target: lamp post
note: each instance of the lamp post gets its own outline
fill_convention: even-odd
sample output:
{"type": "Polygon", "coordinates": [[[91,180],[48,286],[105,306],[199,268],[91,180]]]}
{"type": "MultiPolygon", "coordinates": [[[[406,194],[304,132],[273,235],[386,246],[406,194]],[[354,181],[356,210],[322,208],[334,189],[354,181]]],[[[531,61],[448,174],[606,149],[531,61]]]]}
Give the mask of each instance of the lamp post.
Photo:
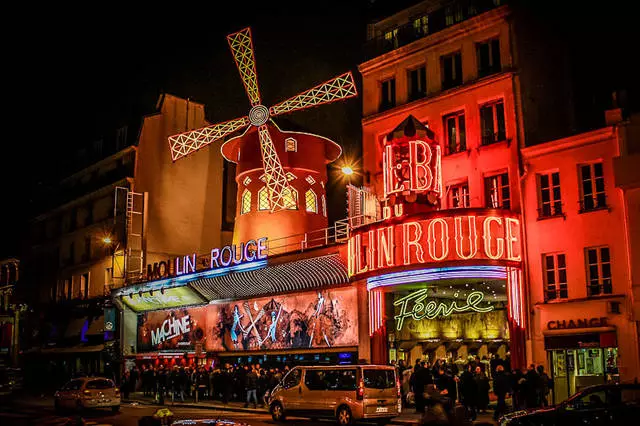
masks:
{"type": "Polygon", "coordinates": [[[351,184],[351,177],[354,173],[354,171],[352,167],[348,165],[344,165],[341,169],[342,172],[344,176],[346,176],[348,183],[351,184]]]}

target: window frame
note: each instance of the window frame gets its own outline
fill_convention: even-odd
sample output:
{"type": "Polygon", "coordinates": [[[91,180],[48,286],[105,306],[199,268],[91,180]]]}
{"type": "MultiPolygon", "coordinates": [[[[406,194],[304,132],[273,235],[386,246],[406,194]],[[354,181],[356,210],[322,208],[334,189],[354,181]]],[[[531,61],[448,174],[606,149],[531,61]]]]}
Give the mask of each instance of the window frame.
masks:
{"type": "Polygon", "coordinates": [[[558,170],[551,170],[536,174],[536,180],[538,204],[538,219],[564,216],[562,199],[560,173],[558,170]],[[547,177],[548,181],[548,186],[544,189],[542,182],[543,177],[547,177]],[[544,201],[543,193],[548,190],[549,201],[544,201]],[[558,175],[557,184],[554,184],[554,175],[558,175]],[[556,200],[556,189],[557,188],[558,197],[556,200]]]}
{"type": "Polygon", "coordinates": [[[380,81],[380,101],[379,110],[383,111],[394,108],[397,104],[397,95],[396,80],[395,76],[391,76],[380,81]],[[388,84],[388,88],[389,89],[385,90],[385,84],[388,84]]]}
{"type": "Polygon", "coordinates": [[[559,300],[568,299],[568,285],[567,270],[566,253],[562,252],[554,252],[550,253],[542,253],[542,266],[544,289],[544,298],[545,302],[552,300],[559,300]],[[552,258],[553,264],[552,269],[549,269],[547,259],[552,258]],[[553,272],[553,283],[549,283],[549,273],[553,272]],[[562,258],[565,267],[560,267],[560,257],[562,258]],[[562,271],[564,271],[564,280],[561,279],[562,271]]]}
{"type": "Polygon", "coordinates": [[[501,172],[492,174],[484,176],[485,200],[485,207],[488,208],[505,209],[510,210],[512,206],[511,199],[512,201],[509,174],[508,170],[501,172]],[[500,178],[498,184],[498,204],[496,205],[492,200],[489,191],[488,181],[496,178],[500,178]],[[503,198],[503,193],[505,186],[508,188],[508,198],[503,198]],[[503,184],[502,179],[506,174],[506,185],[503,184]],[[505,207],[505,202],[509,205],[505,207]]]}
{"type": "Polygon", "coordinates": [[[305,211],[308,213],[313,213],[317,214],[318,212],[318,204],[317,195],[313,189],[309,188],[305,193],[305,211]],[[310,200],[314,204],[310,206],[310,200]],[[311,207],[312,209],[309,208],[311,207]]]}
{"type": "Polygon", "coordinates": [[[480,130],[480,146],[486,146],[502,142],[507,141],[506,123],[504,99],[500,98],[483,104],[479,106],[480,130]],[[491,108],[491,123],[492,127],[491,131],[490,138],[488,136],[484,118],[483,109],[491,108]],[[498,111],[498,105],[502,105],[502,129],[500,129],[500,123],[498,111]]]}
{"type": "Polygon", "coordinates": [[[476,52],[478,77],[482,78],[502,71],[502,63],[499,34],[493,37],[480,42],[476,43],[476,52]],[[480,52],[481,46],[488,46],[488,55],[489,63],[487,68],[483,69],[480,62],[481,60],[480,52]],[[497,57],[494,51],[494,42],[497,43],[497,48],[498,50],[497,57]],[[498,63],[498,64],[493,63],[496,58],[498,63]]]}
{"type": "Polygon", "coordinates": [[[245,189],[242,194],[241,199],[241,203],[240,214],[243,215],[249,213],[251,210],[251,200],[252,196],[251,192],[247,189],[245,189]]]}
{"type": "Polygon", "coordinates": [[[444,149],[445,155],[451,155],[464,152],[468,150],[466,139],[466,118],[465,109],[447,114],[443,116],[443,124],[445,136],[445,140],[444,141],[445,145],[444,149]],[[451,151],[449,124],[448,124],[451,119],[455,120],[456,137],[455,150],[451,151]],[[464,130],[460,130],[462,126],[460,124],[462,119],[464,130]]]}
{"type": "Polygon", "coordinates": [[[258,205],[258,211],[269,211],[270,209],[270,202],[269,197],[268,190],[266,186],[263,186],[263,187],[259,189],[258,194],[257,207],[258,205]],[[263,202],[265,199],[266,200],[266,206],[267,207],[263,206],[263,202]],[[263,199],[263,194],[265,198],[263,199]]]}
{"type": "Polygon", "coordinates": [[[285,139],[285,152],[297,152],[297,141],[295,138],[289,137],[285,139]],[[290,149],[291,147],[292,145],[292,149],[290,149]]]}
{"type": "Polygon", "coordinates": [[[448,208],[452,209],[465,208],[470,208],[470,197],[469,186],[468,181],[464,180],[466,181],[458,182],[447,185],[447,202],[448,208]],[[455,198],[453,191],[457,189],[462,191],[462,205],[458,205],[454,202],[455,198]],[[463,192],[466,188],[466,194],[463,192]]]}
{"type": "Polygon", "coordinates": [[[613,294],[612,281],[611,256],[611,251],[609,245],[600,245],[602,246],[585,247],[584,252],[585,258],[586,276],[587,296],[591,297],[600,295],[613,294]],[[590,251],[595,251],[596,255],[596,263],[591,263],[589,256],[590,251]],[[594,278],[592,275],[592,267],[595,266],[597,271],[596,283],[594,285],[594,278]],[[608,260],[605,263],[602,259],[604,250],[606,250],[608,260]],[[608,273],[608,278],[604,278],[604,265],[607,265],[608,273]],[[608,283],[604,281],[608,279],[608,283]]]}
{"type": "Polygon", "coordinates": [[[421,65],[411,68],[407,70],[407,88],[409,102],[426,97],[427,93],[427,83],[426,64],[421,64],[421,65]],[[417,73],[416,81],[418,86],[422,86],[421,90],[417,90],[414,88],[413,77],[413,73],[417,73]]]}
{"type": "Polygon", "coordinates": [[[578,174],[580,194],[579,207],[579,213],[583,213],[600,210],[608,209],[606,185],[604,174],[604,161],[600,160],[591,162],[578,164],[578,174]],[[586,180],[583,172],[585,167],[588,167],[590,175],[586,180]],[[589,195],[586,194],[585,187],[587,181],[591,187],[591,191],[589,195]],[[600,164],[601,172],[601,176],[596,176],[596,166],[600,164]],[[598,192],[597,187],[599,178],[602,183],[602,190],[598,192]]]}
{"type": "Polygon", "coordinates": [[[460,86],[463,82],[463,72],[462,55],[460,49],[447,54],[440,56],[441,79],[442,91],[460,86]],[[448,78],[445,72],[446,67],[445,62],[450,59],[452,61],[451,66],[452,74],[452,78],[448,78]]]}

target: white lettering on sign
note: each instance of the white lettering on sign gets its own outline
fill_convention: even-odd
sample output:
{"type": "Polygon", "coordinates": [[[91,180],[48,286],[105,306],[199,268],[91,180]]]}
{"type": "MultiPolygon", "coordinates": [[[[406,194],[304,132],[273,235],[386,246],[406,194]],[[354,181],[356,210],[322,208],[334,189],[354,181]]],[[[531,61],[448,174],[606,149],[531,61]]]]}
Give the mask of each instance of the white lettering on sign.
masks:
{"type": "Polygon", "coordinates": [[[465,305],[458,306],[457,301],[453,300],[448,304],[431,300],[425,303],[425,299],[427,299],[429,289],[422,289],[411,293],[404,297],[395,301],[393,306],[400,306],[400,313],[394,317],[397,322],[396,330],[401,331],[405,318],[411,317],[415,320],[429,319],[433,319],[439,316],[444,317],[450,316],[454,312],[460,312],[473,311],[482,313],[494,310],[494,306],[489,306],[483,307],[479,306],[484,299],[484,293],[477,291],[471,292],[467,297],[465,305]],[[409,303],[413,303],[411,307],[409,303]]]}
{"type": "Polygon", "coordinates": [[[163,322],[162,326],[151,332],[151,337],[152,345],[157,345],[163,342],[180,336],[191,331],[190,328],[190,324],[189,315],[186,315],[181,318],[168,319],[163,322]]]}

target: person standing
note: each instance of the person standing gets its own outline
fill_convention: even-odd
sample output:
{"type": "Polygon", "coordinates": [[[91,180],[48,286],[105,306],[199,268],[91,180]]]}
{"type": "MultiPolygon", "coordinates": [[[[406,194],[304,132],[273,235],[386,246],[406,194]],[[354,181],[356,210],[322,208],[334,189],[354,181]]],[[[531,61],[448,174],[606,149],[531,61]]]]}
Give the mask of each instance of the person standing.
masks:
{"type": "Polygon", "coordinates": [[[493,391],[497,398],[497,406],[493,417],[496,422],[502,415],[506,413],[506,395],[511,392],[510,378],[507,372],[506,373],[502,364],[498,364],[496,367],[493,378],[493,391]]]}
{"type": "Polygon", "coordinates": [[[475,370],[475,374],[474,379],[476,383],[477,391],[477,398],[476,400],[477,408],[481,413],[485,413],[488,407],[489,403],[489,395],[490,385],[489,380],[481,366],[477,366],[475,370]]]}
{"type": "Polygon", "coordinates": [[[254,407],[252,408],[257,408],[257,392],[258,376],[253,367],[246,373],[245,378],[246,402],[244,408],[248,407],[252,396],[255,403],[253,403],[254,407]]]}
{"type": "Polygon", "coordinates": [[[476,411],[477,401],[477,386],[472,369],[472,365],[468,364],[466,369],[460,376],[461,395],[462,401],[468,416],[472,421],[476,419],[477,415],[476,411]]]}
{"type": "Polygon", "coordinates": [[[530,364],[529,368],[524,377],[525,379],[524,387],[525,395],[526,408],[536,408],[540,406],[538,399],[540,392],[540,378],[537,372],[534,364],[530,364]]]}
{"type": "Polygon", "coordinates": [[[548,399],[550,388],[551,380],[545,371],[543,365],[538,365],[537,371],[539,378],[539,389],[540,393],[539,397],[539,401],[542,407],[548,407],[549,404],[548,399]]]}

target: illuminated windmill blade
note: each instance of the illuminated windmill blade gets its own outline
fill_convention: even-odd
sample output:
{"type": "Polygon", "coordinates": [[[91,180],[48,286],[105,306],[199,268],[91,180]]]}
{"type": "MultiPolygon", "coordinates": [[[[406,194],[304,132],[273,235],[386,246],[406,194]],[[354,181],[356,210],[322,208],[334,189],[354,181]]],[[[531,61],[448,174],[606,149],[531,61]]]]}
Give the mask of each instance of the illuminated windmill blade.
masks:
{"type": "Polygon", "coordinates": [[[227,135],[249,124],[248,116],[194,130],[171,136],[168,138],[171,151],[172,160],[175,161],[194,152],[211,143],[222,138],[227,135]]]}
{"type": "Polygon", "coordinates": [[[250,28],[246,28],[242,30],[227,36],[228,43],[232,52],[235,61],[243,82],[252,106],[260,105],[261,100],[258,86],[254,52],[250,28]]]}
{"type": "Polygon", "coordinates": [[[279,158],[269,132],[267,124],[263,124],[258,128],[262,158],[265,175],[265,181],[269,197],[271,212],[273,212],[294,207],[296,202],[279,158]]]}
{"type": "Polygon", "coordinates": [[[275,116],[302,109],[332,102],[339,100],[357,96],[357,90],[351,72],[348,72],[284,101],[273,106],[269,110],[271,116],[275,116]]]}

